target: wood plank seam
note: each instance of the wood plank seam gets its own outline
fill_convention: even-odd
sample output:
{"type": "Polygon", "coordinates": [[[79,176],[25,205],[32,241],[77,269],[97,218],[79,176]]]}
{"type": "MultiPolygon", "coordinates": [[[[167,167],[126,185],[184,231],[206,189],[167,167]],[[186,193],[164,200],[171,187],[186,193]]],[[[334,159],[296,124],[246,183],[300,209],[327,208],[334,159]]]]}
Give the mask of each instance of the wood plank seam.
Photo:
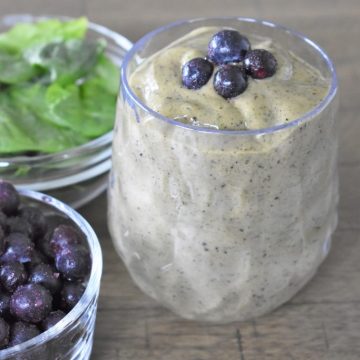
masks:
{"type": "Polygon", "coordinates": [[[324,339],[326,351],[328,351],[330,347],[329,348],[329,343],[327,334],[324,322],[321,323],[322,327],[322,328],[324,339]]]}
{"type": "Polygon", "coordinates": [[[241,333],[239,328],[237,328],[236,331],[236,337],[238,348],[240,355],[240,360],[245,360],[245,358],[243,350],[242,338],[241,333]]]}

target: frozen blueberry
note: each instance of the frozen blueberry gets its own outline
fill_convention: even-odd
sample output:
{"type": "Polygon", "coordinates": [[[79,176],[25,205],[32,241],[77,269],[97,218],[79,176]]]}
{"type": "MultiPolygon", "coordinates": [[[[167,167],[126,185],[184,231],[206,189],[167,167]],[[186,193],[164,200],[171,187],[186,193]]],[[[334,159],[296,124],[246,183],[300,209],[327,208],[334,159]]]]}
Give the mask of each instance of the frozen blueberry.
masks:
{"type": "Polygon", "coordinates": [[[216,72],[214,78],[214,88],[217,93],[226,99],[235,97],[239,95],[245,91],[247,87],[247,78],[243,71],[241,67],[232,65],[225,65],[220,67],[216,72]]]}
{"type": "Polygon", "coordinates": [[[0,259],[2,263],[8,262],[17,261],[24,263],[30,262],[33,254],[34,249],[34,245],[29,238],[25,235],[21,233],[12,233],[5,238],[6,245],[6,249],[0,259]]]}
{"type": "Polygon", "coordinates": [[[205,85],[209,80],[211,76],[213,71],[213,67],[212,63],[207,60],[203,58],[195,58],[185,63],[182,69],[182,82],[185,87],[189,89],[198,89],[205,85]]]}
{"type": "Polygon", "coordinates": [[[28,277],[28,276],[23,264],[18,262],[8,262],[10,263],[3,264],[0,268],[0,279],[1,283],[6,290],[11,293],[15,291],[17,287],[25,283],[28,277]]]}
{"type": "Polygon", "coordinates": [[[40,239],[38,239],[37,243],[37,247],[43,255],[52,260],[53,260],[55,255],[53,251],[50,242],[51,238],[51,234],[49,231],[45,236],[40,239]]]}
{"type": "Polygon", "coordinates": [[[29,283],[37,284],[41,285],[47,289],[53,294],[59,292],[61,288],[60,274],[53,269],[51,265],[47,264],[39,264],[31,270],[29,278],[29,283]]]}
{"type": "Polygon", "coordinates": [[[273,76],[275,74],[277,67],[277,61],[273,54],[266,50],[262,49],[256,49],[248,52],[244,60],[244,64],[246,72],[254,79],[262,79],[273,76]]]}
{"type": "Polygon", "coordinates": [[[221,30],[213,36],[208,45],[208,56],[211,61],[217,64],[235,63],[243,61],[246,54],[250,49],[250,43],[248,39],[235,30],[221,30]]]}
{"type": "Polygon", "coordinates": [[[51,312],[46,319],[42,321],[41,326],[42,330],[45,331],[49,329],[55,325],[66,316],[66,313],[60,310],[56,310],[56,311],[51,312]]]}
{"type": "Polygon", "coordinates": [[[2,226],[0,224],[0,256],[3,252],[5,247],[5,231],[4,231],[2,226]]]}
{"type": "Polygon", "coordinates": [[[90,257],[88,249],[81,245],[76,244],[74,245],[68,245],[68,247],[60,252],[56,254],[55,261],[55,265],[57,269],[66,279],[71,280],[82,280],[88,275],[90,271],[91,263],[90,257]]]}
{"type": "Polygon", "coordinates": [[[83,294],[85,290],[85,287],[80,283],[65,283],[61,291],[61,308],[66,311],[70,311],[78,302],[83,294]]]}
{"type": "Polygon", "coordinates": [[[8,345],[10,336],[10,328],[8,324],[4,319],[0,317],[0,349],[2,349],[6,347],[8,345]]]}
{"type": "Polygon", "coordinates": [[[5,214],[3,213],[1,209],[0,210],[0,227],[2,227],[4,231],[5,233],[7,229],[7,218],[5,214]]]}
{"type": "Polygon", "coordinates": [[[21,233],[30,238],[31,240],[33,237],[33,230],[29,222],[25,220],[18,216],[13,216],[15,217],[9,217],[7,221],[8,231],[10,233],[21,233]]]}
{"type": "Polygon", "coordinates": [[[28,263],[26,263],[27,269],[27,270],[31,272],[31,270],[35,268],[38,265],[43,264],[47,264],[48,262],[48,258],[41,252],[35,249],[33,252],[31,259],[32,260],[28,263]]]}
{"type": "Polygon", "coordinates": [[[84,242],[83,237],[75,227],[70,225],[58,225],[54,230],[51,237],[50,244],[52,249],[55,254],[73,245],[83,244],[84,242]]]}
{"type": "Polygon", "coordinates": [[[45,235],[47,227],[46,220],[45,216],[43,214],[40,209],[37,208],[32,206],[25,206],[20,209],[20,218],[27,222],[31,226],[32,230],[33,239],[35,240],[45,235]]]}
{"type": "Polygon", "coordinates": [[[0,210],[7,215],[11,215],[16,213],[20,202],[20,198],[18,193],[15,188],[12,184],[2,180],[0,180],[0,210]]]}
{"type": "Polygon", "coordinates": [[[46,318],[52,309],[52,297],[51,293],[47,289],[40,285],[36,284],[26,284],[18,287],[11,297],[10,302],[10,308],[11,314],[19,320],[27,322],[36,323],[40,322],[46,318]]]}
{"type": "Polygon", "coordinates": [[[36,336],[40,334],[40,331],[36,325],[27,323],[21,321],[13,323],[10,330],[10,346],[14,346],[22,343],[31,339],[36,336]]]}
{"type": "Polygon", "coordinates": [[[7,293],[3,291],[0,291],[0,317],[3,317],[8,318],[10,314],[10,294],[7,293]]]}

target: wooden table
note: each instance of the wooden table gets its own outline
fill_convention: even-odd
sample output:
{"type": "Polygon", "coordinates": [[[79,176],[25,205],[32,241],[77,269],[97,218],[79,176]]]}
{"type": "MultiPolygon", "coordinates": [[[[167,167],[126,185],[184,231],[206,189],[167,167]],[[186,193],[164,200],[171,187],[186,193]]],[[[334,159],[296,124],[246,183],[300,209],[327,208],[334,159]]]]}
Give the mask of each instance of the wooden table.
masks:
{"type": "Polygon", "coordinates": [[[177,19],[205,16],[233,15],[259,17],[278,22],[303,32],[322,46],[335,61],[340,79],[341,104],[338,118],[341,130],[340,167],[341,184],[340,221],[335,235],[332,251],[314,279],[296,296],[287,304],[268,316],[246,323],[237,323],[225,326],[210,326],[181,320],[144,295],[135,287],[114,250],[106,227],[106,197],[102,197],[80,210],[94,227],[100,239],[104,254],[104,270],[92,360],[293,360],[360,360],[360,141],[360,0],[251,0],[187,0],[177,1],[153,0],[0,0],[0,14],[23,12],[39,14],[63,14],[75,16],[85,14],[93,20],[120,32],[134,41],[152,28],[177,19]]]}

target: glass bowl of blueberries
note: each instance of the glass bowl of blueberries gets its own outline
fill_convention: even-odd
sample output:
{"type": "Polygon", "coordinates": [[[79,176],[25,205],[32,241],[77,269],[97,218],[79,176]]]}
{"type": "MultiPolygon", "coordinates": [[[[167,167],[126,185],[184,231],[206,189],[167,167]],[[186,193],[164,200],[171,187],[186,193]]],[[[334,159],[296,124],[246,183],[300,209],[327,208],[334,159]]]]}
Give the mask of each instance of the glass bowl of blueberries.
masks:
{"type": "Polygon", "coordinates": [[[91,226],[73,209],[50,196],[30,190],[17,189],[9,182],[0,180],[0,359],[44,360],[49,359],[89,359],[91,352],[102,269],[102,254],[98,240],[91,226]]]}
{"type": "Polygon", "coordinates": [[[23,15],[7,15],[0,20],[0,120],[0,177],[13,183],[18,188],[44,192],[76,208],[80,207],[102,193],[107,187],[108,175],[111,165],[111,147],[121,64],[124,56],[132,45],[130,41],[121,35],[103,26],[90,22],[85,18],[77,18],[23,15]]]}

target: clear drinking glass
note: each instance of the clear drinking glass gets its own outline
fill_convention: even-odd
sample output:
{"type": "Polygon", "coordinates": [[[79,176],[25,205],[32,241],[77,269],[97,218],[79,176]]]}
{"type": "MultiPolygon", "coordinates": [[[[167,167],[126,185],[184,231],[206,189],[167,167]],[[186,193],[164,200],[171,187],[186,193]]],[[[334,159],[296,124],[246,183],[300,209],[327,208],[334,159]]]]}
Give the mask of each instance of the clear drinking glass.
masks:
{"type": "Polygon", "coordinates": [[[100,287],[100,282],[102,271],[102,252],[96,235],[90,225],[81,215],[65,204],[47,195],[29,190],[19,190],[22,203],[29,205],[36,206],[49,215],[61,215],[66,219],[72,221],[86,236],[88,243],[92,260],[92,266],[90,275],[85,292],[75,307],[60,321],[53,327],[39,335],[23,343],[4,350],[0,350],[0,359],[5,360],[57,360],[89,360],[92,349],[98,299],[100,287]]]}
{"type": "Polygon", "coordinates": [[[184,318],[218,322],[242,320],[265,314],[288,300],[308,282],[328,253],[332,235],[337,223],[338,184],[337,169],[337,129],[335,115],[337,108],[337,78],[332,62],[321,48],[301,34],[268,22],[244,18],[219,18],[178,22],[153,31],[137,42],[124,59],[116,127],[113,145],[113,163],[109,193],[109,224],[114,243],[135,282],[146,293],[184,318]],[[135,95],[129,84],[128,78],[143,60],[194,29],[203,26],[233,27],[244,34],[263,36],[273,39],[283,47],[314,66],[331,83],[327,95],[319,104],[301,117],[290,122],[268,128],[245,131],[226,131],[192,126],[165,117],[152,110],[135,95]]]}

